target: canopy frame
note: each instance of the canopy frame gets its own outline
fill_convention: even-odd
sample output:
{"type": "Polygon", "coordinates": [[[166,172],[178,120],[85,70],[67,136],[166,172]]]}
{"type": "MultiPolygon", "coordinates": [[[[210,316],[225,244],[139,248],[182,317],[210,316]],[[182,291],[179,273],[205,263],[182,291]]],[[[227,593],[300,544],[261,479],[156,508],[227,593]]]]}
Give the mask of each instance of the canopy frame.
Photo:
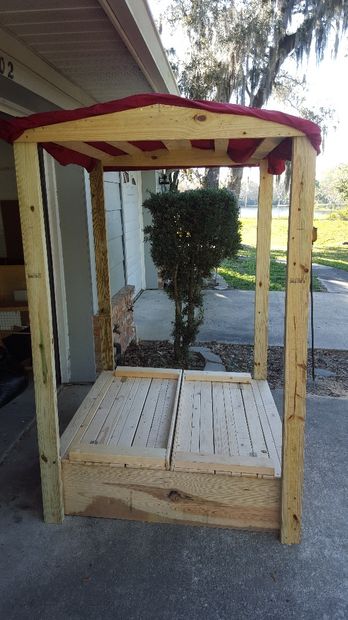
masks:
{"type": "Polygon", "coordinates": [[[44,513],[46,522],[61,522],[64,514],[61,476],[52,316],[39,163],[37,150],[38,144],[54,143],[87,154],[96,161],[91,174],[92,201],[99,314],[102,319],[102,357],[104,370],[113,367],[111,308],[102,176],[104,169],[146,169],[179,167],[242,165],[232,161],[227,151],[229,139],[260,138],[259,147],[243,165],[259,165],[260,171],[255,308],[255,378],[266,379],[267,373],[269,262],[272,200],[272,176],[268,171],[268,155],[285,139],[292,140],[291,196],[287,252],[288,262],[286,289],[285,334],[285,366],[282,491],[281,542],[289,544],[299,542],[301,533],[307,352],[307,328],[316,151],[304,132],[293,127],[249,116],[237,116],[207,111],[201,112],[194,108],[159,104],[26,129],[14,142],[14,147],[31,327],[36,406],[44,513]],[[107,154],[86,143],[105,141],[128,154],[115,157],[107,154]],[[165,148],[143,151],[131,142],[164,140],[165,148]],[[214,151],[210,152],[192,146],[193,140],[214,140],[214,151]]]}

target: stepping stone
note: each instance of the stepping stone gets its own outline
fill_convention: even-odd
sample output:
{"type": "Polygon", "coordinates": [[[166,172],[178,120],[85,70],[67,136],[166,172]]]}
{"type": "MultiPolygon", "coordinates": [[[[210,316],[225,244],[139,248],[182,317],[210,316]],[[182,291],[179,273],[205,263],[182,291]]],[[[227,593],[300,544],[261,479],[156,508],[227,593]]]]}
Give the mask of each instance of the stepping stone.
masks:
{"type": "Polygon", "coordinates": [[[221,363],[219,363],[207,362],[204,368],[204,371],[222,372],[226,372],[226,370],[225,366],[221,363]]]}

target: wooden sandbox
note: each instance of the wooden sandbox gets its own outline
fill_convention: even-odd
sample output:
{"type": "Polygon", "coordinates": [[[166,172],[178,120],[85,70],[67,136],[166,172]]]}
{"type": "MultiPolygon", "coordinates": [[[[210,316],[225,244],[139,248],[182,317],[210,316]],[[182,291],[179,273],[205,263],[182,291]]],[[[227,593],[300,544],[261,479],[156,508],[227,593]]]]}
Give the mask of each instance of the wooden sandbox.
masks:
{"type": "Polygon", "coordinates": [[[114,372],[103,372],[82,404],[61,439],[65,513],[70,514],[166,522],[176,522],[256,529],[280,529],[281,423],[267,381],[255,381],[246,373],[209,373],[198,371],[120,367],[114,372]]]}

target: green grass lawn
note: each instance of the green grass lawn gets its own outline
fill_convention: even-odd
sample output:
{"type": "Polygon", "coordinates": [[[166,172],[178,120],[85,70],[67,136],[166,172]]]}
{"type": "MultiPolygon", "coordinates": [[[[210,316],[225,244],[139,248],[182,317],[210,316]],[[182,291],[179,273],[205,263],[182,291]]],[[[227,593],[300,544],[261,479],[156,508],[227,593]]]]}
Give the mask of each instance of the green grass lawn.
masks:
{"type": "MultiPolygon", "coordinates": [[[[242,219],[242,244],[249,247],[242,249],[236,259],[228,259],[223,262],[218,271],[226,280],[229,285],[236,289],[251,290],[255,288],[256,227],[256,219],[242,219]]],[[[344,246],[343,242],[348,240],[348,221],[320,219],[313,222],[318,229],[318,239],[313,248],[313,262],[340,268],[348,271],[348,246],[344,246]]],[[[284,263],[280,263],[275,259],[284,259],[287,241],[287,219],[275,218],[272,223],[270,278],[270,290],[276,291],[285,290],[286,267],[284,263]]],[[[313,287],[316,292],[322,290],[318,279],[313,277],[313,287]]]]}

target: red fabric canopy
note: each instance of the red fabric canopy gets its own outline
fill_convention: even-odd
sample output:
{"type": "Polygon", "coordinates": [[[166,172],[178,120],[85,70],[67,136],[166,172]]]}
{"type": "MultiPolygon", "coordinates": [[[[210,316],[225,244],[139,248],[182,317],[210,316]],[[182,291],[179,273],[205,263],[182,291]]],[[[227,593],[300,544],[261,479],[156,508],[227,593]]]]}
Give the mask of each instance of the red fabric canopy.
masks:
{"type": "MultiPolygon", "coordinates": [[[[279,123],[300,130],[306,135],[317,152],[320,153],[321,136],[320,127],[311,121],[280,112],[229,104],[206,101],[190,100],[173,95],[165,94],[140,94],[105,103],[101,103],[90,107],[41,113],[25,117],[18,117],[8,121],[0,120],[0,138],[12,143],[27,129],[107,114],[119,111],[158,104],[182,107],[188,107],[218,113],[254,117],[264,120],[279,123]]],[[[96,160],[71,149],[63,147],[53,143],[42,143],[43,147],[59,162],[63,165],[72,163],[80,165],[90,171],[96,166],[96,160]]],[[[241,165],[247,162],[261,142],[261,139],[230,139],[227,152],[233,161],[241,165]]],[[[284,169],[286,160],[291,160],[291,139],[285,139],[268,155],[269,173],[280,174],[284,169]]],[[[105,142],[88,142],[88,144],[115,157],[127,154],[105,142]]],[[[144,151],[166,149],[165,145],[159,141],[137,141],[131,143],[144,151]]],[[[214,140],[191,140],[192,146],[205,150],[214,149],[214,140]]],[[[116,165],[108,170],[121,170],[125,167],[116,165]]],[[[131,165],[127,166],[127,170],[132,169],[131,165]]]]}

